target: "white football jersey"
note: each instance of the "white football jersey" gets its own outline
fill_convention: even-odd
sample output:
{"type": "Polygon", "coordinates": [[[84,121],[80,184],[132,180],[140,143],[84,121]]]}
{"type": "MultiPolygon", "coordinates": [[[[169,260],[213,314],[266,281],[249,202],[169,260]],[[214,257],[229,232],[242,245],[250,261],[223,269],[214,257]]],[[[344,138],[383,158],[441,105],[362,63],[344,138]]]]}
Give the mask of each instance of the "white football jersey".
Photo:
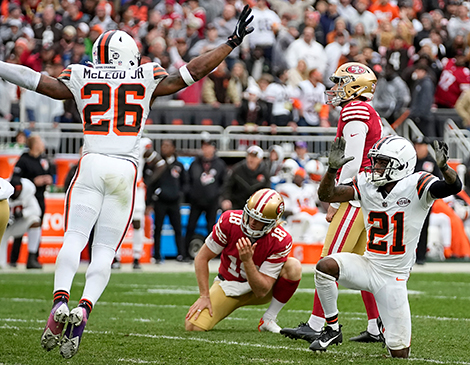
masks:
{"type": "Polygon", "coordinates": [[[276,189],[283,198],[285,205],[285,210],[290,211],[294,214],[301,212],[301,207],[317,208],[316,201],[318,201],[317,189],[316,185],[309,183],[305,183],[300,187],[293,183],[284,183],[276,185],[276,189]]]}
{"type": "Polygon", "coordinates": [[[37,200],[35,196],[36,191],[36,187],[33,182],[25,178],[21,178],[22,189],[20,194],[17,199],[9,199],[9,206],[12,213],[17,207],[21,207],[23,214],[23,218],[28,218],[32,216],[37,216],[38,218],[41,214],[41,209],[37,200]]]}
{"type": "Polygon", "coordinates": [[[306,121],[309,125],[318,126],[320,123],[319,111],[324,104],[326,104],[325,95],[325,86],[319,82],[315,87],[309,80],[304,80],[298,84],[298,88],[296,91],[296,97],[302,102],[302,107],[303,115],[306,121]]]}
{"type": "Polygon", "coordinates": [[[367,234],[367,246],[364,255],[379,266],[391,272],[408,274],[415,261],[415,253],[421,230],[427,214],[434,200],[429,191],[430,186],[439,179],[431,174],[424,172],[416,172],[398,182],[388,195],[384,196],[379,192],[377,187],[367,182],[365,173],[360,173],[353,181],[356,197],[360,200],[367,234]]]}
{"type": "Polygon", "coordinates": [[[162,79],[169,74],[157,63],[148,63],[132,70],[117,68],[107,65],[100,65],[93,68],[75,64],[71,65],[62,72],[59,78],[70,90],[74,96],[83,123],[84,137],[83,153],[98,153],[130,159],[137,164],[140,151],[139,140],[150,109],[150,103],[154,90],[162,79]]]}

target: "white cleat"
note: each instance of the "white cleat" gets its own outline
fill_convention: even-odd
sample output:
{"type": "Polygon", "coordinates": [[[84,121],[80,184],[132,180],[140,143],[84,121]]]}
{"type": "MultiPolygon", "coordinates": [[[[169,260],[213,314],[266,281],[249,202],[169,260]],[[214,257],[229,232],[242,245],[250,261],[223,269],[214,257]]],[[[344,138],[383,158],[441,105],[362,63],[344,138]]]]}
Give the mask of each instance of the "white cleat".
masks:
{"type": "Polygon", "coordinates": [[[52,309],[45,328],[43,333],[41,337],[41,345],[45,350],[50,351],[59,344],[61,338],[65,323],[67,322],[69,315],[69,309],[66,302],[58,302],[52,309]]]}
{"type": "Polygon", "coordinates": [[[259,324],[258,329],[260,332],[265,331],[275,333],[280,333],[281,329],[281,327],[277,324],[275,319],[261,317],[259,324]]]}
{"type": "Polygon", "coordinates": [[[87,317],[85,308],[81,307],[77,307],[70,311],[69,320],[63,337],[60,346],[60,352],[63,357],[67,359],[73,357],[78,351],[82,335],[87,322],[87,317]]]}

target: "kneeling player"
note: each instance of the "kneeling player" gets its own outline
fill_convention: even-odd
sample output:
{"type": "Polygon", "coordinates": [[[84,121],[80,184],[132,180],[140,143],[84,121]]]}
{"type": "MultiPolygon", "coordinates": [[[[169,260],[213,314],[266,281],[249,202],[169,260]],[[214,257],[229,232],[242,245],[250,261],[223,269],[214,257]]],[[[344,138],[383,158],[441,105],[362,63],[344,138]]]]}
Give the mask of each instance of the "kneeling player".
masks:
{"type": "Polygon", "coordinates": [[[284,203],[282,198],[276,191],[269,189],[262,189],[253,194],[247,202],[243,210],[234,210],[224,212],[209,235],[194,261],[200,296],[190,308],[186,316],[185,326],[187,331],[208,331],[237,308],[248,305],[258,305],[271,303],[261,319],[258,327],[259,331],[268,331],[279,334],[281,328],[276,323],[277,315],[294,293],[298,286],[301,278],[301,264],[296,258],[288,258],[292,245],[292,238],[279,223],[284,211],[284,203]],[[221,262],[218,275],[209,290],[209,261],[221,254],[221,262]]]}

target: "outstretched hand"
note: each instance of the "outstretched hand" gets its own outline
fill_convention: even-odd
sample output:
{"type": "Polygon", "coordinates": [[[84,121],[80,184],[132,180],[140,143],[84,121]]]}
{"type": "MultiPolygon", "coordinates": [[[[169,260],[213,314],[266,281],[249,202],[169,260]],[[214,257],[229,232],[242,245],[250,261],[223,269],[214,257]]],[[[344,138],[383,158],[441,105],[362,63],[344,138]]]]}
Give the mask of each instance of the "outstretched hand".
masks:
{"type": "Polygon", "coordinates": [[[338,169],[348,162],[354,159],[354,156],[346,157],[344,155],[346,145],[346,141],[343,137],[335,138],[335,139],[330,148],[328,162],[330,168],[336,170],[338,169]]]}
{"type": "Polygon", "coordinates": [[[433,147],[435,152],[437,165],[441,169],[446,168],[448,159],[449,159],[448,147],[446,143],[434,139],[433,143],[433,147]]]}
{"type": "Polygon", "coordinates": [[[234,31],[231,36],[228,37],[227,43],[230,47],[234,48],[238,46],[242,43],[244,37],[254,31],[254,27],[249,27],[249,23],[250,24],[254,18],[253,16],[249,17],[251,14],[252,10],[249,5],[245,5],[241,14],[240,15],[234,31]]]}

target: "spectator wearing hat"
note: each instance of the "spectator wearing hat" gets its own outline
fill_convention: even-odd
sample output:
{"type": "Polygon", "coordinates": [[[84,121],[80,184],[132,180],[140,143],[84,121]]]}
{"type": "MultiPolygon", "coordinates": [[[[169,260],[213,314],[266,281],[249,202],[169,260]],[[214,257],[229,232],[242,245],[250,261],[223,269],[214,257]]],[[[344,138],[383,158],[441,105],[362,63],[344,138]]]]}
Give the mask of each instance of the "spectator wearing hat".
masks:
{"type": "Polygon", "coordinates": [[[41,16],[41,22],[34,24],[33,28],[34,34],[34,38],[41,40],[43,40],[47,43],[59,42],[62,36],[63,25],[56,21],[56,11],[52,5],[45,7],[41,16]]]}
{"type": "Polygon", "coordinates": [[[23,34],[23,25],[21,20],[19,19],[10,19],[4,26],[0,27],[0,38],[3,44],[5,45],[10,42],[14,42],[20,38],[23,34]]]}
{"type": "Polygon", "coordinates": [[[247,151],[246,159],[235,164],[231,172],[229,172],[223,187],[221,208],[225,211],[232,209],[234,210],[243,209],[248,198],[255,192],[260,189],[270,187],[269,171],[263,160],[264,156],[264,151],[258,146],[254,145],[249,147],[247,151]]]}
{"type": "Polygon", "coordinates": [[[190,58],[192,58],[209,51],[217,47],[225,42],[225,39],[219,38],[217,29],[213,23],[208,23],[206,29],[206,37],[200,40],[189,50],[189,54],[190,58]]]}
{"type": "Polygon", "coordinates": [[[189,179],[189,191],[188,196],[191,206],[191,210],[186,231],[185,244],[186,250],[188,250],[196,228],[198,219],[203,212],[205,212],[207,231],[211,232],[213,226],[216,222],[216,217],[220,204],[220,197],[226,174],[226,165],[224,161],[216,155],[216,144],[214,140],[204,139],[201,146],[201,150],[199,154],[191,164],[188,171],[189,179]]]}
{"type": "MultiPolygon", "coordinates": [[[[324,47],[326,43],[325,37],[325,33],[322,26],[320,22],[320,16],[321,18],[320,12],[315,10],[312,8],[307,8],[304,15],[303,22],[296,28],[297,32],[291,32],[292,27],[288,27],[295,39],[297,39],[299,34],[302,34],[304,29],[307,27],[313,28],[315,33],[315,39],[324,47]]],[[[316,3],[318,4],[324,4],[326,3],[322,0],[316,3]]]]}
{"type": "Polygon", "coordinates": [[[357,24],[362,23],[364,28],[364,33],[369,36],[373,34],[377,31],[378,27],[378,22],[377,17],[373,13],[368,10],[369,4],[369,0],[357,0],[355,3],[355,7],[357,11],[357,15],[352,17],[348,19],[353,30],[357,24]]]}
{"type": "Polygon", "coordinates": [[[92,27],[96,25],[100,25],[104,31],[112,30],[117,29],[117,23],[113,20],[109,14],[107,14],[106,7],[105,3],[101,2],[96,6],[95,11],[96,15],[95,15],[91,21],[90,20],[89,26],[92,27]]]}
{"type": "Polygon", "coordinates": [[[305,168],[305,166],[311,159],[308,153],[308,146],[306,142],[304,141],[296,141],[294,145],[294,151],[292,154],[291,158],[297,162],[300,167],[305,168]]]}

